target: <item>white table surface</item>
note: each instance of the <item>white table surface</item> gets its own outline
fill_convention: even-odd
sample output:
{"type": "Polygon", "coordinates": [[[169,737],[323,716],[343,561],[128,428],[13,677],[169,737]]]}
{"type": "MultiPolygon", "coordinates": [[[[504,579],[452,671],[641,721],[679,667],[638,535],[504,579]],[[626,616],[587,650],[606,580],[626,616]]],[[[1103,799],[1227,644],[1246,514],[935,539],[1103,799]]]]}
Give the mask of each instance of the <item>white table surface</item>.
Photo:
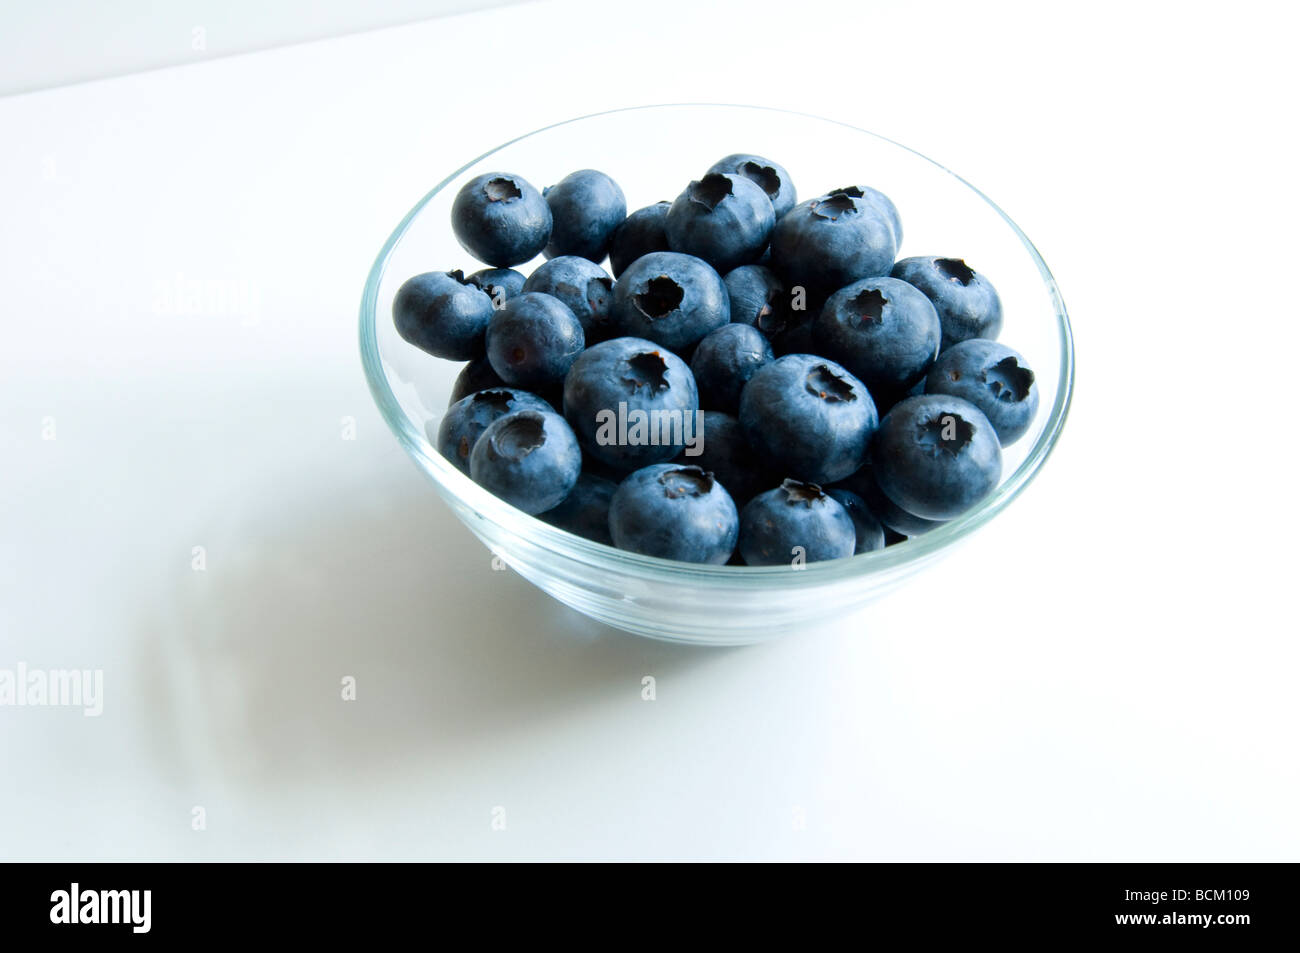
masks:
{"type": "Polygon", "coordinates": [[[1267,6],[1209,13],[1104,3],[1070,15],[1041,5],[656,3],[653,8],[568,2],[525,5],[0,100],[0,289],[0,666],[103,669],[103,716],[58,708],[0,708],[0,857],[26,859],[461,858],[1296,859],[1300,852],[1295,554],[1296,183],[1291,24],[1267,6]],[[1075,322],[1080,378],[1065,438],[1041,476],[1009,511],[943,563],[840,627],[759,647],[719,652],[657,644],[589,623],[490,561],[397,446],[369,401],[355,345],[356,304],[373,254],[407,208],[448,170],[510,136],[568,116],[629,104],[688,100],[754,102],[808,110],[871,128],[938,158],[978,185],[1019,221],[1053,267],[1075,322]],[[167,293],[193,281],[234,296],[226,309],[167,293]],[[357,701],[340,701],[340,678],[357,678],[357,701]],[[641,700],[642,676],[657,678],[657,699],[641,700]],[[192,571],[192,547],[205,547],[207,571],[192,571]],[[340,439],[343,417],[356,418],[356,440],[340,439]]]}

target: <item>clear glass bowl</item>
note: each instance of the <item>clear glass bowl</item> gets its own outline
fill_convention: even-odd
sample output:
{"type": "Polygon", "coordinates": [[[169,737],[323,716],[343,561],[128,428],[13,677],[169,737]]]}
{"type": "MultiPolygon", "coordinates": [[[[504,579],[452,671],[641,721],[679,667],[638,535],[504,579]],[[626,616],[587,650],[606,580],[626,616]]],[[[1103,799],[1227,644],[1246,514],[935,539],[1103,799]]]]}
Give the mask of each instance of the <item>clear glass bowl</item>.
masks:
{"type": "Polygon", "coordinates": [[[514,139],[452,171],[404,217],[380,251],[365,285],[360,314],[360,341],[365,373],[379,409],[400,442],[463,522],[507,565],[560,601],[613,627],[655,638],[708,645],[745,644],[799,630],[857,609],[947,552],[1009,505],[1043,465],[1060,434],[1070,402],[1073,372],[1072,340],[1066,310],[1047,265],[1017,225],[979,191],[937,163],[899,144],[860,129],[808,115],[758,107],[697,104],[638,107],[572,119],[514,139]],[[444,413],[459,365],[433,358],[398,338],[391,316],[392,297],[405,278],[424,271],[481,268],[457,245],[448,216],[456,190],[468,178],[487,171],[518,173],[540,189],[578,168],[599,168],[620,182],[632,210],[675,195],[720,157],[737,151],[764,155],[786,165],[802,199],[848,184],[865,183],[886,192],[900,209],[905,235],[899,257],[932,253],[964,258],[992,279],[1003,301],[1006,322],[999,338],[1025,355],[1040,386],[1040,410],[1031,430],[1004,453],[1003,482],[979,507],[921,537],[853,558],[794,567],[724,567],[689,565],[628,553],[576,537],[520,512],[479,487],[439,455],[428,439],[444,413]]]}

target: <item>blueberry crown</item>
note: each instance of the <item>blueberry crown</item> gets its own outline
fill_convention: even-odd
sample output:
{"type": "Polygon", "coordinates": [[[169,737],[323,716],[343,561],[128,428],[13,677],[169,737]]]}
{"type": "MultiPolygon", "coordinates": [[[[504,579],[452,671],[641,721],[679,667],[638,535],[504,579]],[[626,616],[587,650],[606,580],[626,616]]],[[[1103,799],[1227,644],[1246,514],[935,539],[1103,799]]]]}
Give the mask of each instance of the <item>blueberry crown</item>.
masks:
{"type": "Polygon", "coordinates": [[[975,273],[962,259],[938,258],[934,263],[936,268],[943,277],[949,280],[955,281],[964,286],[969,285],[976,277],[975,273]]]}
{"type": "Polygon", "coordinates": [[[807,373],[805,386],[808,392],[827,402],[836,403],[856,400],[857,396],[852,385],[834,372],[825,364],[818,364],[807,373]]]}
{"type": "Polygon", "coordinates": [[[813,483],[807,483],[788,478],[782,481],[780,489],[785,492],[786,498],[785,502],[789,505],[796,505],[801,503],[810,508],[816,503],[827,497],[820,485],[813,483]]]}
{"type": "Polygon", "coordinates": [[[856,213],[858,209],[854,198],[844,192],[837,192],[813,202],[810,207],[813,214],[821,218],[835,221],[845,214],[856,213]]]}
{"type": "Polygon", "coordinates": [[[638,310],[649,319],[654,320],[667,316],[678,309],[684,297],[684,292],[681,286],[667,275],[659,275],[650,279],[640,291],[634,294],[633,300],[638,310]]]}
{"type": "Polygon", "coordinates": [[[919,421],[917,425],[917,443],[935,455],[945,452],[955,457],[971,442],[975,432],[975,426],[953,412],[940,412],[935,415],[919,421]]]}
{"type": "Polygon", "coordinates": [[[508,412],[516,399],[515,395],[512,391],[503,389],[492,389],[478,392],[471,399],[475,406],[487,406],[494,412],[501,414],[508,412]]]}
{"type": "Polygon", "coordinates": [[[704,176],[701,180],[692,182],[689,187],[688,195],[691,201],[703,205],[712,211],[728,197],[733,194],[733,183],[728,177],[720,173],[711,173],[704,176]]]}
{"type": "Polygon", "coordinates": [[[883,323],[884,308],[889,303],[881,291],[874,289],[867,289],[853,298],[849,303],[851,313],[858,317],[860,324],[867,324],[878,325],[883,323]]]}
{"type": "Polygon", "coordinates": [[[484,193],[490,202],[504,202],[522,198],[522,191],[513,179],[506,177],[497,177],[488,181],[484,187],[484,193]]]}
{"type": "Polygon", "coordinates": [[[668,365],[663,356],[657,351],[645,351],[629,357],[626,362],[626,374],[623,379],[634,392],[644,387],[652,393],[667,389],[670,385],[667,376],[668,365]]]}
{"type": "Polygon", "coordinates": [[[770,198],[774,197],[779,193],[781,185],[779,176],[775,169],[769,166],[764,166],[752,161],[745,161],[740,168],[740,173],[758,185],[770,198]]]}
{"type": "Polygon", "coordinates": [[[713,474],[698,467],[689,466],[662,471],[657,480],[664,488],[666,498],[674,499],[687,496],[694,497],[706,496],[712,491],[714,484],[713,474]]]}
{"type": "Polygon", "coordinates": [[[505,421],[493,437],[494,446],[502,457],[519,461],[546,443],[545,420],[539,412],[522,411],[505,421]]]}

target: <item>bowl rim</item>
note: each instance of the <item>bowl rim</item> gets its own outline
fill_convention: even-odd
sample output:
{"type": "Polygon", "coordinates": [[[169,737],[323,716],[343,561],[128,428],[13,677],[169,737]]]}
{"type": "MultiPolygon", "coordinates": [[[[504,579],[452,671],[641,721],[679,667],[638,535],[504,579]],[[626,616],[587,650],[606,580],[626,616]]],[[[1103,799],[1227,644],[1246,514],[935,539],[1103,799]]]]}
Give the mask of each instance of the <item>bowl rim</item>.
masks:
{"type": "Polygon", "coordinates": [[[1037,249],[1013,219],[979,189],[947,167],[912,148],[855,125],[796,110],[748,104],[687,102],[637,105],[604,110],[555,122],[515,137],[471,159],[441,180],[409,210],[386,240],[369,271],[360,304],[360,346],[363,368],[372,397],[400,444],[432,478],[440,493],[508,534],[588,564],[623,570],[650,580],[674,584],[708,584],[724,588],[804,588],[840,580],[883,573],[921,563],[980,529],[1010,504],[1041,469],[1055,447],[1068,415],[1073,394],[1075,361],[1072,333],[1066,306],[1054,276],[1037,249]],[[1059,387],[1045,427],[1019,467],[975,508],[925,534],[882,549],[837,560],[807,563],[794,572],[786,565],[758,567],[685,563],[633,553],[589,540],[550,525],[511,506],[478,485],[434,450],[423,431],[411,424],[386,379],[376,333],[379,289],[390,257],[416,217],[432,199],[477,164],[517,142],[573,123],[626,112],[693,108],[738,109],[785,114],[819,121],[856,131],[908,152],[956,179],[983,200],[1012,230],[1034,262],[1049,292],[1060,342],[1059,387]]]}

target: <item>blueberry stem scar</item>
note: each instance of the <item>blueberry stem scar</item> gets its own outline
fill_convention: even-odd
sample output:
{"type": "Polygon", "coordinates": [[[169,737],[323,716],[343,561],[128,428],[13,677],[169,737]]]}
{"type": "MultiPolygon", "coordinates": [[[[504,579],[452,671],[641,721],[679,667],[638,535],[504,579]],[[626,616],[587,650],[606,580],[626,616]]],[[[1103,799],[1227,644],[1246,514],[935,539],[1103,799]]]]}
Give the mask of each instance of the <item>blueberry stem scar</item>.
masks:
{"type": "Polygon", "coordinates": [[[489,200],[493,202],[499,202],[522,198],[522,192],[516,183],[510,178],[499,177],[490,180],[484,187],[485,193],[489,200]]]}

